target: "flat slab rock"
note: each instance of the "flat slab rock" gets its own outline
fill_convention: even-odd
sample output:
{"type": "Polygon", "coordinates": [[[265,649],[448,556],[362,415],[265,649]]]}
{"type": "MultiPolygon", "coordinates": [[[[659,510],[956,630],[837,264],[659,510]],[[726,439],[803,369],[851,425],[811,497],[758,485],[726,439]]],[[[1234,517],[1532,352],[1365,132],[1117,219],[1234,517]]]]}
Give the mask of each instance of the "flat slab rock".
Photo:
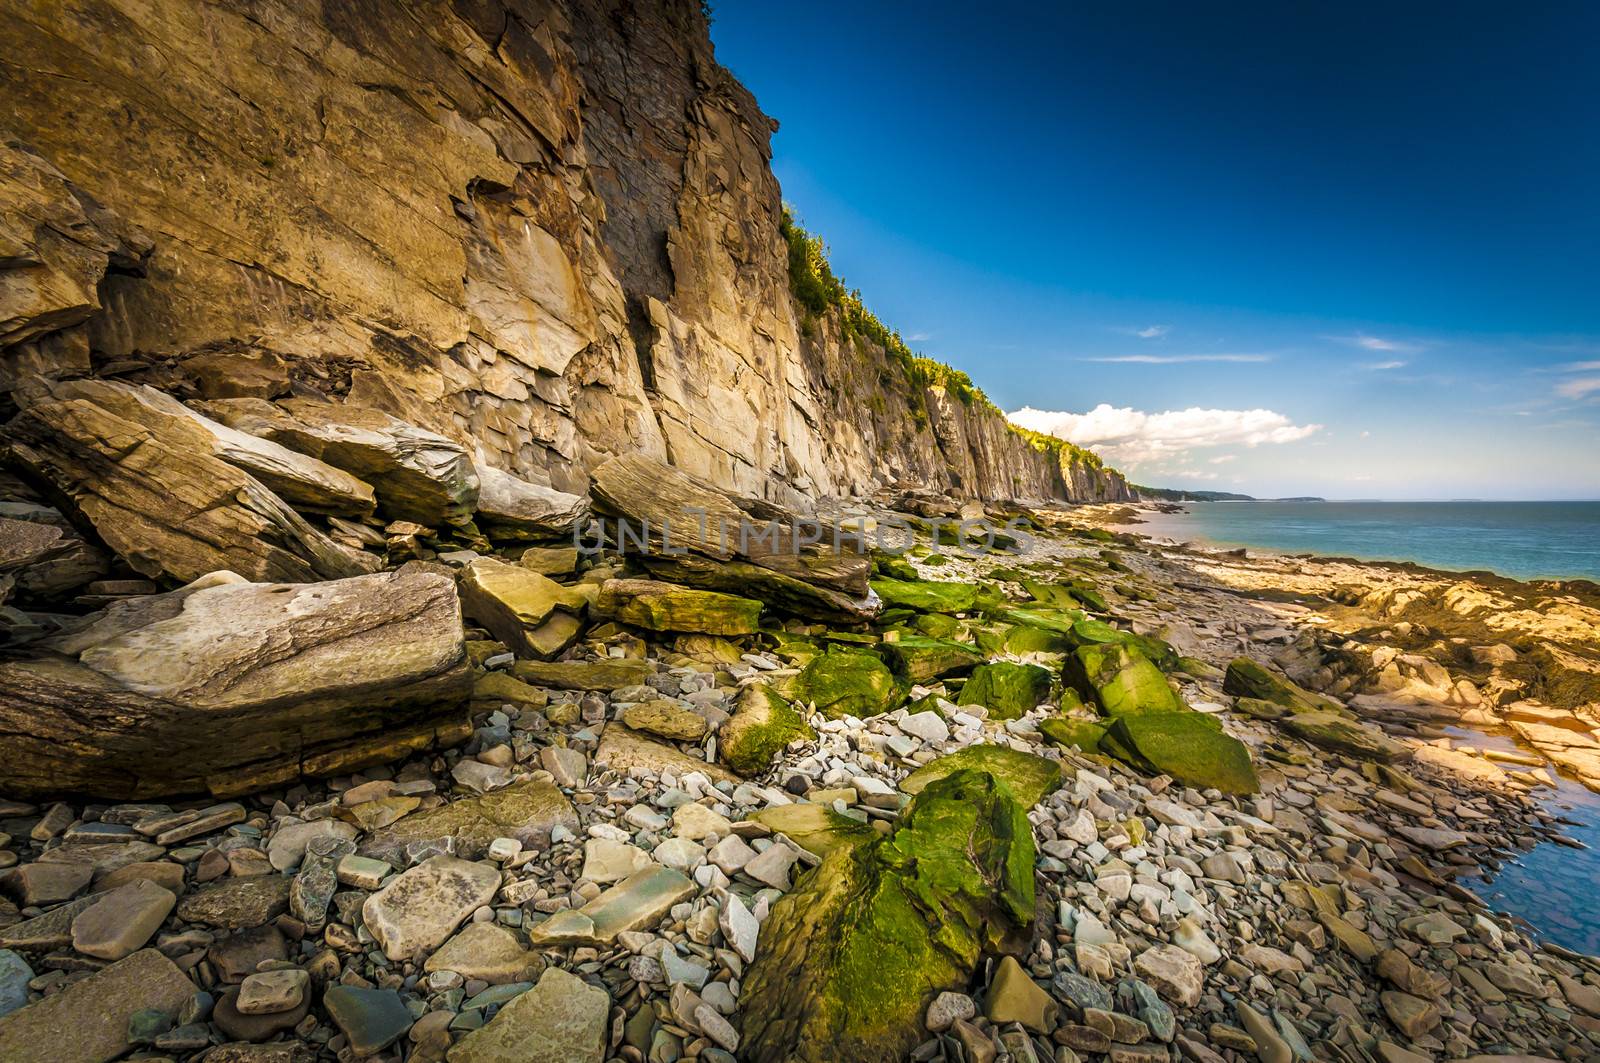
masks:
{"type": "Polygon", "coordinates": [[[327,774],[383,754],[401,754],[466,728],[463,706],[471,683],[455,586],[448,576],[415,569],[312,584],[254,584],[222,571],[168,594],[119,602],[80,629],[49,644],[56,656],[0,665],[0,728],[10,753],[0,764],[0,790],[19,797],[72,791],[125,800],[209,790],[222,796],[294,780],[303,770],[327,774]]]}
{"type": "Polygon", "coordinates": [[[362,909],[363,923],[390,960],[404,960],[439,948],[475,910],[490,903],[500,887],[500,872],[492,865],[437,855],[400,875],[380,891],[367,898],[362,909]]]}
{"type": "Polygon", "coordinates": [[[192,999],[197,989],[172,961],[154,949],[144,949],[97,972],[56,993],[0,1019],[0,1060],[60,1063],[105,1063],[126,1054],[128,1019],[134,1012],[151,1008],[175,1016],[192,999]]]}
{"type": "Polygon", "coordinates": [[[551,832],[558,824],[576,832],[579,820],[569,800],[552,783],[531,778],[480,796],[457,800],[427,811],[414,813],[369,836],[361,846],[361,852],[403,867],[405,850],[409,844],[453,837],[457,855],[469,859],[482,858],[495,838],[508,837],[521,841],[525,848],[541,848],[549,844],[551,832]]]}
{"type": "Polygon", "coordinates": [[[522,1063],[535,1058],[546,1063],[602,1063],[605,1057],[610,1000],[608,993],[557,967],[545,971],[536,986],[507,1003],[488,1024],[466,1036],[448,1051],[448,1063],[522,1063]],[[538,1046],[537,1054],[530,1054],[530,1046],[538,1046]]]}

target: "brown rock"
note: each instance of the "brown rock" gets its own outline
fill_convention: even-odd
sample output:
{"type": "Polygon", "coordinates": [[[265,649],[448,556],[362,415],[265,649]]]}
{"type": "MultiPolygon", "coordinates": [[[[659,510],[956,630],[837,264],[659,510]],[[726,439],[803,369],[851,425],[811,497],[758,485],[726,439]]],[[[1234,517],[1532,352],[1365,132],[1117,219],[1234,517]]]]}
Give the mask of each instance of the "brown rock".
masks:
{"type": "Polygon", "coordinates": [[[0,1059],[11,1061],[49,1061],[53,1063],[106,1063],[126,1053],[128,1020],[134,1012],[149,1008],[175,1016],[193,998],[196,988],[169,959],[153,949],[145,949],[73,983],[56,993],[0,1019],[0,1059]]]}

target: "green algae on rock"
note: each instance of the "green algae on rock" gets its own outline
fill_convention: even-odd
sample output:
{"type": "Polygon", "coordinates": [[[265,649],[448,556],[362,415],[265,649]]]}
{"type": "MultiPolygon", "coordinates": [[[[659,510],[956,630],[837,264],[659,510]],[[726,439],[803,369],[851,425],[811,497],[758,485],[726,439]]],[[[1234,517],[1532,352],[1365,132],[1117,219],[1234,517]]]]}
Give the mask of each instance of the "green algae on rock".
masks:
{"type": "Polygon", "coordinates": [[[1411,748],[1389,737],[1377,729],[1343,714],[1311,711],[1291,714],[1277,721],[1283,729],[1312,745],[1356,758],[1386,763],[1408,758],[1411,754],[1411,748]]]}
{"type": "Polygon", "coordinates": [[[1164,674],[1139,651],[1123,643],[1082,646],[1067,658],[1064,671],[1065,680],[1072,684],[1086,700],[1096,705],[1104,716],[1115,716],[1186,711],[1186,707],[1168,683],[1164,674]]]}
{"type": "Polygon", "coordinates": [[[1038,666],[1008,662],[991,662],[977,667],[963,687],[957,700],[959,705],[980,704],[988,708],[990,718],[1002,720],[1015,719],[1036,707],[1048,697],[1051,680],[1051,672],[1038,666]]]}
{"type": "Polygon", "coordinates": [[[1016,950],[1034,916],[1034,845],[1026,810],[994,775],[965,769],[929,784],[905,809],[893,834],[859,845],[838,847],[792,892],[776,903],[762,931],[762,949],[747,976],[741,996],[743,1058],[753,1063],[872,1063],[905,1057],[923,1036],[921,1018],[928,1003],[939,991],[964,989],[983,953],[1016,950]]]}
{"type": "Polygon", "coordinates": [[[1099,752],[1101,741],[1109,726],[1106,722],[1064,717],[1049,717],[1039,724],[1040,731],[1051,742],[1064,748],[1075,747],[1086,753],[1099,752]]]}
{"type": "Polygon", "coordinates": [[[897,640],[882,644],[882,652],[896,674],[913,683],[922,683],[942,676],[963,674],[983,663],[984,657],[971,646],[950,640],[915,636],[903,636],[897,640]]]}
{"type": "Polygon", "coordinates": [[[1100,742],[1101,749],[1130,764],[1151,772],[1169,775],[1181,784],[1202,789],[1213,788],[1236,795],[1257,793],[1260,787],[1249,754],[1244,744],[1224,733],[1215,717],[1190,710],[1167,713],[1116,716],[1100,742]]]}
{"type": "Polygon", "coordinates": [[[750,634],[759,630],[759,619],[764,607],[760,601],[715,591],[691,589],[660,581],[639,579],[611,579],[603,583],[593,608],[594,614],[653,631],[699,633],[724,636],[750,634]]]}
{"type": "Polygon", "coordinates": [[[919,794],[934,782],[963,770],[985,771],[1004,782],[1015,798],[1029,809],[1072,778],[1072,770],[1061,762],[1001,745],[976,744],[933,760],[910,774],[898,785],[902,792],[913,795],[919,794]]]}
{"type": "Polygon", "coordinates": [[[973,610],[978,598],[978,589],[974,584],[932,581],[909,581],[893,579],[873,579],[869,584],[888,607],[903,607],[923,612],[946,613],[959,613],[973,610]]]}
{"type": "Polygon", "coordinates": [[[1307,690],[1249,658],[1241,657],[1232,661],[1227,668],[1223,689],[1225,693],[1238,697],[1247,697],[1268,701],[1289,709],[1293,712],[1330,712],[1344,714],[1348,711],[1342,704],[1333,699],[1307,690]]]}
{"type": "Polygon", "coordinates": [[[880,837],[878,831],[868,824],[837,812],[829,805],[808,802],[785,805],[772,805],[751,814],[749,819],[776,833],[782,833],[797,845],[818,856],[825,856],[840,846],[853,845],[880,837]]]}
{"type": "Polygon", "coordinates": [[[864,718],[890,711],[904,698],[904,691],[886,665],[874,654],[848,650],[831,650],[810,661],[794,679],[792,693],[796,700],[812,704],[816,710],[833,719],[849,715],[864,718]]]}
{"type": "Polygon", "coordinates": [[[736,702],[733,715],[719,730],[719,754],[722,761],[741,775],[752,776],[764,773],[787,745],[797,739],[815,740],[816,733],[797,710],[767,684],[755,683],[743,688],[736,702]]]}

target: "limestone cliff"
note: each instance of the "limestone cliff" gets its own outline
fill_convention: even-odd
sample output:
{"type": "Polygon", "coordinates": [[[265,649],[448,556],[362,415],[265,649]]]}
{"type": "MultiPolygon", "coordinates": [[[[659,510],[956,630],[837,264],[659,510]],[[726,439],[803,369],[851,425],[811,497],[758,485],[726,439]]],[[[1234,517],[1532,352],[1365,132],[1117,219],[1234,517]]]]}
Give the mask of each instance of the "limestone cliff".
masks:
{"type": "Polygon", "coordinates": [[[582,491],[589,470],[611,454],[635,450],[664,458],[723,487],[788,502],[866,492],[896,482],[985,498],[1129,498],[1123,479],[1074,449],[1028,442],[989,407],[908,377],[880,346],[846,334],[836,313],[811,319],[791,297],[778,186],[768,166],[773,123],[713,56],[704,15],[694,0],[4,0],[0,51],[0,388],[31,371],[55,377],[114,375],[190,398],[276,397],[284,391],[383,410],[479,447],[488,463],[560,489],[582,491]]]}

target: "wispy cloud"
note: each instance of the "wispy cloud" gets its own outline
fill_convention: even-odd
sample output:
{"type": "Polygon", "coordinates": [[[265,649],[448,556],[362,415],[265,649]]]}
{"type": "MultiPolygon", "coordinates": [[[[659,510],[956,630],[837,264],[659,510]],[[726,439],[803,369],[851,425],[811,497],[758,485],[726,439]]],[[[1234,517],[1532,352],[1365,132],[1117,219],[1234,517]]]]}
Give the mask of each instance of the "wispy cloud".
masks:
{"type": "Polygon", "coordinates": [[[934,338],[930,332],[919,332],[921,331],[910,334],[904,338],[909,342],[926,342],[934,338]]]}
{"type": "Polygon", "coordinates": [[[1392,353],[1415,353],[1424,349],[1426,345],[1421,343],[1377,336],[1362,332],[1358,332],[1352,335],[1324,337],[1332,341],[1346,344],[1370,351],[1392,353]]]}
{"type": "Polygon", "coordinates": [[[1231,363],[1258,363],[1271,361],[1273,356],[1266,354],[1200,354],[1178,355],[1137,355],[1130,355],[1080,358],[1079,361],[1095,363],[1134,364],[1154,364],[1159,365],[1212,362],[1231,363]]]}
{"type": "Polygon", "coordinates": [[[1237,455],[1230,454],[1226,455],[1222,455],[1210,458],[1209,463],[1215,465],[1225,464],[1237,460],[1237,455]]]}
{"type": "Polygon", "coordinates": [[[1148,340],[1163,338],[1171,332],[1172,326],[1164,324],[1154,324],[1142,327],[1114,327],[1110,330],[1124,335],[1129,335],[1148,340]]]}
{"type": "Polygon", "coordinates": [[[1366,363],[1363,368],[1374,371],[1388,371],[1402,368],[1408,365],[1408,362],[1401,360],[1389,360],[1385,361],[1370,363],[1366,363]]]}
{"type": "Polygon", "coordinates": [[[1575,400],[1585,398],[1592,394],[1600,393],[1600,376],[1594,377],[1579,377],[1565,381],[1557,386],[1556,391],[1562,397],[1575,400]]]}
{"type": "Polygon", "coordinates": [[[1229,410],[1193,408],[1153,413],[1101,404],[1086,413],[1036,410],[1028,406],[1007,415],[1014,424],[1091,447],[1116,464],[1131,466],[1172,457],[1186,458],[1192,449],[1231,445],[1255,446],[1300,441],[1322,430],[1322,424],[1296,425],[1286,415],[1265,409],[1229,410]]]}

